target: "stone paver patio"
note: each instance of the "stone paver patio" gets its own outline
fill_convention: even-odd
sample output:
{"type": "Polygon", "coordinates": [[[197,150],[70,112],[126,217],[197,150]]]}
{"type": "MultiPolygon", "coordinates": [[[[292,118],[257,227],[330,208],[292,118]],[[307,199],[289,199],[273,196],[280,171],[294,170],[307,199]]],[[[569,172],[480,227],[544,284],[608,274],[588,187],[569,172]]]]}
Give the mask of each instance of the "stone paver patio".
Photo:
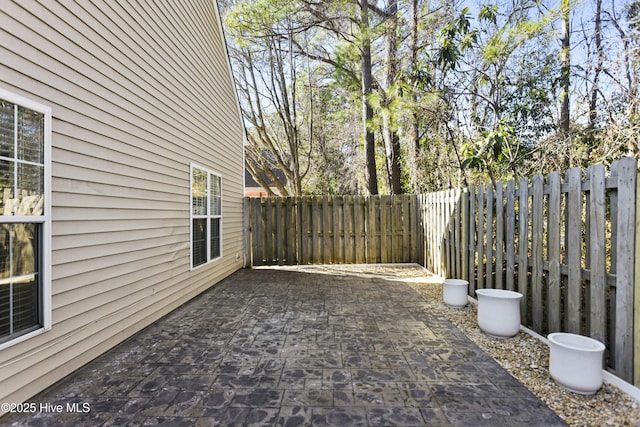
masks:
{"type": "Polygon", "coordinates": [[[90,405],[90,413],[39,413],[31,416],[13,414],[0,418],[0,424],[61,426],[106,425],[200,425],[312,426],[479,425],[540,426],[565,425],[561,419],[444,318],[427,312],[419,294],[404,282],[353,274],[324,274],[311,270],[241,270],[30,401],[38,403],[90,405]]]}

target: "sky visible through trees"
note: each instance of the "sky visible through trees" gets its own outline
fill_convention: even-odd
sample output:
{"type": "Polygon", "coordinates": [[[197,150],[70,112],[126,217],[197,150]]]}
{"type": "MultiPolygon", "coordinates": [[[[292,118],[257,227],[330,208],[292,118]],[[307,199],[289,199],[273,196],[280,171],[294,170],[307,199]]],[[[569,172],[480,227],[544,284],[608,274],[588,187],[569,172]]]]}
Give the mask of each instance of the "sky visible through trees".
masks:
{"type": "Polygon", "coordinates": [[[429,191],[508,179],[599,163],[608,164],[624,155],[639,157],[638,87],[640,2],[584,0],[465,2],[413,0],[220,0],[233,71],[247,131],[246,162],[248,170],[264,188],[275,188],[280,195],[325,194],[392,194],[429,191]],[[275,171],[287,177],[278,181],[275,171]]]}

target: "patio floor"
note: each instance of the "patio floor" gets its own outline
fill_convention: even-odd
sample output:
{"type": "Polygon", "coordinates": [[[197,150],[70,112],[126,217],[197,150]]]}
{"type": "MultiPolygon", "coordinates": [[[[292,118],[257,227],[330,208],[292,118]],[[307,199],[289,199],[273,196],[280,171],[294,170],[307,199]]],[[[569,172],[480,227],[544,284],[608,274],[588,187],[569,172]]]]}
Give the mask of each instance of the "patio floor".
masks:
{"type": "Polygon", "coordinates": [[[34,416],[11,414],[0,419],[0,424],[17,425],[204,425],[308,426],[477,425],[542,426],[565,425],[561,419],[444,318],[427,312],[421,296],[407,284],[389,277],[357,274],[324,274],[319,270],[243,269],[29,401],[38,403],[90,405],[89,413],[61,413],[41,412],[34,416]]]}

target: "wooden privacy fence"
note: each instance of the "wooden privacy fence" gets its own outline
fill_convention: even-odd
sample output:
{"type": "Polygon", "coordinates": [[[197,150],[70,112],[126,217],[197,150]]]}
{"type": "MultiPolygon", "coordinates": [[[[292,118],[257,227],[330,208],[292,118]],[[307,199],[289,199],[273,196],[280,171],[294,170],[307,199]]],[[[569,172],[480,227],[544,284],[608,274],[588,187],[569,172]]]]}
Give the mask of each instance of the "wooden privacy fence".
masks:
{"type": "Polygon", "coordinates": [[[252,266],[269,265],[291,265],[321,263],[388,263],[419,262],[421,258],[422,238],[416,230],[420,229],[416,196],[405,195],[401,196],[315,196],[291,198],[245,198],[245,223],[250,231],[245,247],[249,251],[245,255],[252,266]]]}
{"type": "Polygon", "coordinates": [[[522,323],[540,334],[565,331],[591,336],[606,344],[606,368],[627,381],[640,385],[640,352],[634,356],[634,347],[640,346],[640,308],[640,292],[634,293],[636,278],[640,284],[640,239],[638,235],[640,215],[636,207],[637,165],[633,159],[625,158],[612,164],[608,176],[603,165],[595,165],[586,170],[571,169],[562,176],[559,172],[497,184],[420,195],[359,197],[355,196],[322,196],[314,197],[245,199],[246,258],[253,266],[322,263],[382,263],[417,262],[440,276],[462,278],[470,282],[469,293],[473,297],[477,288],[509,289],[522,293],[522,323]]]}
{"type": "Polygon", "coordinates": [[[638,237],[636,204],[637,166],[633,159],[625,158],[612,164],[607,177],[603,165],[591,166],[584,175],[580,169],[566,171],[563,180],[559,172],[522,179],[517,184],[512,181],[462,190],[444,191],[419,197],[426,248],[424,266],[444,277],[457,277],[469,280],[471,296],[477,288],[498,288],[518,291],[524,295],[521,308],[522,323],[542,335],[559,330],[591,336],[607,345],[606,364],[608,369],[627,381],[639,383],[640,366],[634,366],[634,345],[640,345],[640,328],[634,326],[634,307],[640,295],[634,294],[635,279],[640,273],[636,252],[638,237]]]}

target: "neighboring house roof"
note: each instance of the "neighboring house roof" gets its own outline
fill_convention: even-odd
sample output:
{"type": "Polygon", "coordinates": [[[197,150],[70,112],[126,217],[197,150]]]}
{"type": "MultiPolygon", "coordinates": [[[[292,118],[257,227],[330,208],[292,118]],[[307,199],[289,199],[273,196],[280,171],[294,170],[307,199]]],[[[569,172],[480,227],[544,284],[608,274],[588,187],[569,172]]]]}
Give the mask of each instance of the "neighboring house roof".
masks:
{"type": "MultiPolygon", "coordinates": [[[[249,170],[245,168],[245,196],[250,197],[258,197],[267,195],[266,190],[257,182],[249,171],[249,170]]],[[[283,171],[279,169],[274,168],[272,171],[278,181],[284,185],[286,185],[287,181],[286,177],[283,171]]],[[[273,180],[265,174],[260,175],[264,181],[268,183],[271,189],[274,193],[278,194],[280,193],[276,185],[271,181],[273,180]]]]}

